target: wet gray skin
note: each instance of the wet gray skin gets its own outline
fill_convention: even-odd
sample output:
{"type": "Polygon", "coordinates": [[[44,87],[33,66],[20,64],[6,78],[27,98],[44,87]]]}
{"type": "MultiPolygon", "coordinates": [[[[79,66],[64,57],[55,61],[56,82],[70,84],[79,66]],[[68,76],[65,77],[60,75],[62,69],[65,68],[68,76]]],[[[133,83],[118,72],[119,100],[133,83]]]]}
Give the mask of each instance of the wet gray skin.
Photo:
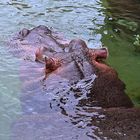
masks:
{"type": "Polygon", "coordinates": [[[124,84],[119,79],[115,70],[103,63],[102,59],[107,57],[107,50],[103,48],[98,50],[88,49],[85,42],[79,39],[69,41],[65,39],[58,33],[44,26],[39,26],[30,30],[24,29],[12,38],[9,44],[9,51],[15,56],[21,58],[20,77],[22,84],[20,99],[22,110],[22,115],[20,119],[13,123],[12,128],[13,135],[10,138],[14,140],[20,140],[24,139],[29,140],[57,140],[55,139],[64,140],[77,140],[100,139],[106,139],[106,136],[104,136],[101,128],[99,128],[97,124],[92,123],[92,120],[100,121],[105,119],[105,113],[102,108],[117,107],[133,107],[132,103],[128,97],[124,92],[124,84]],[[55,67],[54,69],[50,69],[47,64],[50,59],[53,59],[51,65],[55,67]],[[60,63],[56,68],[54,64],[60,63]]]}

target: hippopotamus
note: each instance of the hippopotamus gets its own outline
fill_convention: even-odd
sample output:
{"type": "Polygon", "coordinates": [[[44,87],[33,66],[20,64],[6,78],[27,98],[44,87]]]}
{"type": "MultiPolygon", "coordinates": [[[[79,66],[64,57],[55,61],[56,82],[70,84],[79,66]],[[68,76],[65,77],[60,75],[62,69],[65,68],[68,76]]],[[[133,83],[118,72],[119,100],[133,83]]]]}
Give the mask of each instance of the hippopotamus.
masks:
{"type": "MultiPolygon", "coordinates": [[[[34,63],[38,69],[31,68],[32,74],[35,70],[39,74],[40,69],[40,75],[34,77],[34,79],[41,77],[43,74],[42,80],[47,88],[52,84],[49,82],[54,80],[63,82],[62,81],[65,79],[71,87],[82,79],[90,77],[92,75],[94,75],[95,79],[91,87],[89,96],[94,100],[94,106],[109,107],[121,107],[119,106],[131,107],[132,103],[128,96],[124,93],[125,87],[124,83],[118,78],[116,71],[112,68],[105,64],[103,60],[107,58],[108,54],[108,50],[104,47],[97,49],[92,49],[88,48],[86,42],[80,39],[74,39],[70,41],[64,38],[57,32],[52,30],[45,26],[41,25],[30,30],[26,29],[21,30],[10,42],[10,51],[16,56],[23,58],[25,60],[26,65],[31,65],[27,63],[34,63]],[[59,76],[59,80],[57,79],[59,76]]],[[[21,76],[21,81],[24,80],[24,84],[29,81],[29,77],[33,77],[28,73],[28,69],[26,73],[28,76],[28,80],[21,76]]],[[[25,74],[25,70],[24,73],[21,67],[21,75],[25,74]]],[[[57,83],[56,87],[59,87],[60,83],[57,83]]]]}
{"type": "MultiPolygon", "coordinates": [[[[21,59],[19,77],[21,81],[21,93],[20,98],[22,114],[20,119],[13,123],[12,128],[12,139],[15,140],[27,139],[32,140],[36,139],[38,140],[65,139],[70,140],[74,139],[83,140],[91,138],[92,139],[99,139],[100,133],[102,139],[106,139],[101,132],[105,132],[105,136],[109,137],[111,135],[111,138],[115,137],[120,138],[120,135],[115,133],[119,130],[123,132],[125,131],[114,126],[117,123],[113,115],[117,109],[116,116],[116,117],[120,117],[123,113],[127,112],[127,108],[132,108],[133,104],[132,102],[125,92],[125,84],[120,80],[116,71],[108,65],[106,64],[105,60],[109,55],[107,47],[102,47],[94,49],[88,47],[85,41],[78,39],[67,40],[61,34],[54,30],[45,26],[41,25],[30,30],[25,28],[16,34],[8,43],[10,53],[21,59]],[[111,134],[108,134],[104,128],[107,127],[105,119],[106,119],[105,114],[114,125],[108,125],[108,130],[111,134]],[[110,131],[114,128],[114,132],[110,132],[110,131]],[[122,109],[118,111],[119,107],[122,109]]],[[[119,128],[125,123],[122,120],[119,128]]],[[[135,117],[139,118],[140,113],[135,117]]],[[[133,114],[133,109],[129,109],[133,114]]],[[[129,118],[130,122],[133,118],[129,118]]],[[[121,117],[126,119],[126,116],[121,117]]]]}

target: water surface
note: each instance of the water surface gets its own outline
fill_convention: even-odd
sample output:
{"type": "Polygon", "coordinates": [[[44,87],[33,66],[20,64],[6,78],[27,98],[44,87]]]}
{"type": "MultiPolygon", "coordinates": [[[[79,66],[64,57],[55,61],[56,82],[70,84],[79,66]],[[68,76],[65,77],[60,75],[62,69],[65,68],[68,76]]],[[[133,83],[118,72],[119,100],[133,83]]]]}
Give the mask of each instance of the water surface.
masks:
{"type": "MultiPolygon", "coordinates": [[[[32,0],[1,0],[0,3],[0,48],[1,59],[0,68],[0,115],[0,139],[5,140],[9,140],[10,131],[10,127],[12,122],[17,119],[21,112],[21,108],[19,99],[19,95],[21,92],[21,84],[19,78],[19,60],[10,55],[6,49],[6,42],[11,36],[14,33],[25,27],[30,28],[34,27],[38,25],[46,25],[52,27],[61,32],[69,39],[76,38],[80,38],[84,39],[91,48],[95,47],[99,47],[103,44],[109,48],[110,56],[108,60],[109,64],[117,70],[121,79],[126,83],[126,91],[130,96],[136,104],[140,104],[140,87],[139,85],[140,81],[140,77],[139,73],[140,69],[140,54],[137,50],[136,52],[134,43],[136,40],[136,36],[140,34],[140,27],[139,29],[140,19],[139,12],[140,6],[140,2],[137,0],[127,0],[129,1],[117,0],[117,2],[112,0],[106,1],[108,0],[79,0],[81,1],[73,0],[67,0],[63,1],[57,0],[40,0],[36,1],[32,0]]],[[[80,130],[79,134],[83,132],[80,130]]]]}

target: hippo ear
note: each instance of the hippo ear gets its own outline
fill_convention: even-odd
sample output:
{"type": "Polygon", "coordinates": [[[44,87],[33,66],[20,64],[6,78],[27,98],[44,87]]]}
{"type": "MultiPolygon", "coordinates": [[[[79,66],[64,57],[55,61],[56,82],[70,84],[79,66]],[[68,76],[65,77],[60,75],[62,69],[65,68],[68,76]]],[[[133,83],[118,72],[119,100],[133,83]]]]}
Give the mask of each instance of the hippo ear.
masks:
{"type": "Polygon", "coordinates": [[[48,65],[49,64],[50,66],[50,62],[51,64],[54,60],[51,58],[47,58],[49,57],[45,56],[44,59],[46,65],[48,65]]]}
{"type": "Polygon", "coordinates": [[[96,58],[94,59],[107,59],[108,55],[109,55],[108,50],[106,47],[102,47],[104,48],[97,49],[95,50],[95,54],[96,58]]]}
{"type": "Polygon", "coordinates": [[[108,48],[107,47],[103,47],[100,49],[104,51],[104,55],[103,59],[107,59],[109,55],[108,48]]]}
{"type": "Polygon", "coordinates": [[[106,58],[104,59],[107,59],[109,55],[109,52],[107,47],[102,47],[101,50],[104,50],[106,53],[106,58]]]}

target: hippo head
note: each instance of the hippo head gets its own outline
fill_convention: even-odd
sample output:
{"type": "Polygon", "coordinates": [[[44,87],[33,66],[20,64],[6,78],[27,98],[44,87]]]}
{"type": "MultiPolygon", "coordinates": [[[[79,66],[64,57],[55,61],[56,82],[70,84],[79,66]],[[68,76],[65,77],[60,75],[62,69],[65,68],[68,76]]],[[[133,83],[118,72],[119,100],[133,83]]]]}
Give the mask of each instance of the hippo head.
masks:
{"type": "MultiPolygon", "coordinates": [[[[45,64],[45,71],[47,71],[46,73],[47,75],[47,72],[50,73],[54,71],[61,66],[62,66],[61,63],[63,64],[64,59],[61,61],[64,56],[68,56],[67,57],[71,62],[74,61],[79,65],[83,66],[78,62],[81,58],[82,62],[84,60],[88,63],[90,63],[94,61],[99,62],[99,61],[107,58],[108,54],[108,49],[104,47],[105,48],[93,49],[89,49],[84,41],[80,39],[73,39],[75,40],[71,40],[67,46],[63,49],[65,50],[60,53],[57,53],[57,57],[55,57],[55,49],[54,52],[49,52],[51,51],[46,48],[39,48],[37,49],[35,54],[36,58],[36,61],[40,62],[44,62],[45,64]],[[48,51],[49,53],[53,53],[52,54],[50,58],[47,56],[48,51]],[[77,57],[78,55],[78,59],[77,57]]],[[[49,55],[50,57],[50,54],[49,55]]]]}

